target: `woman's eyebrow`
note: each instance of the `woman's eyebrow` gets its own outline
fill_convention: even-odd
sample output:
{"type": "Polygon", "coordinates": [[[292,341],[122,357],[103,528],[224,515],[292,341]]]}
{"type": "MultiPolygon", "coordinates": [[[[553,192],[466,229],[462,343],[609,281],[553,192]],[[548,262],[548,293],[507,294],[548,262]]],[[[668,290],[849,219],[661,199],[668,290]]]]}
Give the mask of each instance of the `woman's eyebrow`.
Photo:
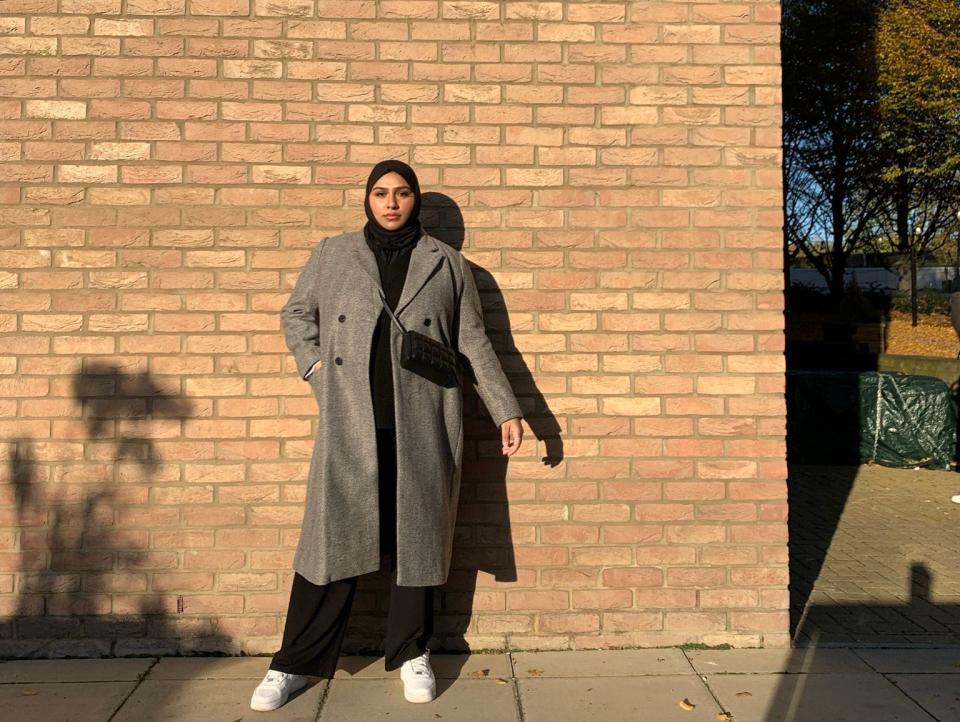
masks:
{"type": "Polygon", "coordinates": [[[371,190],[389,190],[392,188],[398,190],[411,190],[410,186],[404,185],[400,186],[387,187],[381,186],[376,186],[371,190]]]}

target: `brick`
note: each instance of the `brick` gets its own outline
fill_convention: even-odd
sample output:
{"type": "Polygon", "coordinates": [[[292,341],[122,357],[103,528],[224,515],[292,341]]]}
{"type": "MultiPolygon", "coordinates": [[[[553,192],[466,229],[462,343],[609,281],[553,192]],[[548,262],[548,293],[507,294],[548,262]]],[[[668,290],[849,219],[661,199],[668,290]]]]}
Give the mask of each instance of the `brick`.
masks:
{"type": "Polygon", "coordinates": [[[636,605],[639,609],[653,609],[658,610],[691,608],[696,606],[697,591],[693,590],[677,589],[637,589],[635,593],[636,605]]]}
{"type": "Polygon", "coordinates": [[[698,501],[725,498],[726,490],[725,483],[718,481],[680,481],[667,483],[664,490],[665,498],[672,500],[687,500],[698,501]]]}
{"type": "Polygon", "coordinates": [[[663,571],[657,568],[608,568],[603,571],[602,579],[605,586],[614,587],[658,587],[663,585],[663,571]]]}
{"type": "Polygon", "coordinates": [[[663,537],[663,528],[658,525],[648,524],[650,525],[613,525],[605,527],[603,531],[603,544],[634,543],[646,544],[660,541],[663,537]]]}
{"type": "Polygon", "coordinates": [[[645,545],[636,548],[636,556],[637,564],[644,565],[693,564],[696,560],[696,549],[690,546],[664,545],[645,545]]]}
{"type": "Polygon", "coordinates": [[[634,515],[638,521],[669,521],[692,520],[694,517],[694,508],[692,504],[653,504],[645,503],[636,505],[634,515]]]}
{"type": "Polygon", "coordinates": [[[745,629],[749,630],[774,631],[782,630],[785,620],[789,621],[789,612],[785,611],[767,612],[731,612],[730,617],[730,624],[732,629],[739,630],[745,629]]]}
{"type": "Polygon", "coordinates": [[[599,539],[599,528],[594,526],[574,525],[565,524],[560,526],[543,526],[540,532],[541,542],[549,544],[597,544],[599,539]]]}
{"type": "Polygon", "coordinates": [[[669,612],[664,615],[664,629],[676,629],[699,632],[722,631],[726,629],[727,623],[726,614],[721,612],[712,613],[694,612],[690,613],[682,612],[669,612]]]}
{"type": "Polygon", "coordinates": [[[572,590],[572,609],[607,609],[624,608],[632,606],[632,593],[628,590],[572,590]]]}
{"type": "Polygon", "coordinates": [[[698,524],[679,524],[675,525],[666,525],[665,530],[665,538],[668,543],[692,543],[703,544],[724,542],[726,538],[726,528],[720,525],[698,524]]]}
{"type": "Polygon", "coordinates": [[[576,614],[544,614],[539,617],[540,621],[539,626],[540,630],[549,632],[562,633],[599,631],[600,621],[598,614],[590,614],[578,613],[576,614]]]}
{"type": "Polygon", "coordinates": [[[631,632],[639,629],[648,630],[659,630],[662,625],[662,616],[660,612],[601,612],[603,630],[610,632],[622,631],[631,632]]]}
{"type": "Polygon", "coordinates": [[[634,481],[606,481],[601,484],[601,498],[608,499],[637,500],[658,500],[661,496],[661,483],[634,481]]]}

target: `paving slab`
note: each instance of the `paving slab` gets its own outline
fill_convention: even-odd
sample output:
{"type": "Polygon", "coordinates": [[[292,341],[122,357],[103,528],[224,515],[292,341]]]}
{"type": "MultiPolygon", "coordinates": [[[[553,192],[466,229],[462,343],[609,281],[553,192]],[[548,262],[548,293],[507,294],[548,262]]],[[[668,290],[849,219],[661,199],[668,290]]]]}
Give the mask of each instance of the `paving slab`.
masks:
{"type": "Polygon", "coordinates": [[[138,683],[134,681],[113,682],[93,682],[0,684],[0,718],[14,722],[106,722],[138,683]]]}
{"type": "Polygon", "coordinates": [[[863,659],[873,668],[882,673],[927,673],[960,674],[960,648],[944,648],[942,649],[858,649],[854,652],[863,659]]]}
{"type": "Polygon", "coordinates": [[[702,674],[723,674],[788,673],[872,673],[873,669],[848,649],[834,649],[798,648],[794,649],[743,649],[721,650],[691,650],[686,653],[695,670],[702,674]]]}
{"type": "Polygon", "coordinates": [[[888,678],[919,705],[941,722],[955,722],[960,719],[960,675],[948,674],[909,674],[905,675],[893,675],[888,678]]]}
{"type": "MultiPolygon", "coordinates": [[[[111,722],[236,722],[267,719],[262,712],[254,712],[249,705],[256,683],[250,679],[156,680],[147,679],[140,684],[111,722]]],[[[282,708],[269,713],[269,722],[314,722],[327,681],[319,681],[291,698],[282,708]]]]}
{"type": "MultiPolygon", "coordinates": [[[[511,674],[510,660],[507,654],[430,654],[431,665],[437,678],[469,678],[478,679],[509,678],[511,674]]],[[[334,677],[335,680],[356,678],[365,679],[382,679],[399,678],[400,670],[384,671],[382,656],[368,656],[353,655],[340,657],[334,677]]]]}
{"type": "Polygon", "coordinates": [[[146,679],[155,680],[228,679],[263,679],[269,667],[271,657],[229,658],[201,658],[161,658],[150,671],[146,679]]]}
{"type": "Polygon", "coordinates": [[[707,675],[707,684],[736,722],[932,722],[931,718],[918,706],[880,675],[810,674],[751,674],[747,675],[707,675]]]}
{"type": "Polygon", "coordinates": [[[623,676],[662,675],[689,675],[695,673],[680,649],[640,649],[636,650],[596,650],[529,652],[512,652],[514,671],[516,678],[623,676]]]}
{"type": "Polygon", "coordinates": [[[319,718],[321,722],[369,722],[375,720],[389,720],[393,722],[421,722],[425,720],[443,719],[458,722],[517,722],[519,718],[512,683],[500,684],[493,680],[437,679],[437,697],[428,704],[411,704],[404,699],[402,684],[399,679],[356,679],[334,680],[331,684],[319,718]]]}
{"type": "Polygon", "coordinates": [[[719,708],[709,691],[696,675],[665,675],[659,676],[582,678],[574,679],[518,679],[521,705],[525,722],[583,722],[597,720],[655,720],[659,722],[716,722],[719,708]],[[694,705],[692,710],[681,708],[682,700],[694,705]]]}
{"type": "Polygon", "coordinates": [[[94,682],[137,680],[157,661],[153,657],[142,659],[75,659],[20,660],[0,662],[0,684],[29,682],[33,683],[94,682]]]}

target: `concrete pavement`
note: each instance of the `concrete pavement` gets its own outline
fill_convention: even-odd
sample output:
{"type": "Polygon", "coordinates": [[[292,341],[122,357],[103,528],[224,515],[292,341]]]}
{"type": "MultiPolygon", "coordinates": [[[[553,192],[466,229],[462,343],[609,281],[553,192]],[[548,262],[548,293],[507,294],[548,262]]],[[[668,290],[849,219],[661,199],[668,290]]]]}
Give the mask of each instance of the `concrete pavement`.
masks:
{"type": "Polygon", "coordinates": [[[502,722],[628,721],[671,722],[920,722],[960,720],[960,647],[920,648],[812,647],[792,649],[700,650],[665,649],[526,652],[431,656],[438,681],[438,697],[432,704],[416,705],[404,702],[398,671],[384,673],[382,657],[343,657],[333,681],[318,680],[276,712],[258,713],[248,709],[250,694],[267,669],[269,658],[162,658],[12,661],[0,662],[0,720],[7,722],[231,722],[250,720],[349,722],[427,720],[502,722]]]}

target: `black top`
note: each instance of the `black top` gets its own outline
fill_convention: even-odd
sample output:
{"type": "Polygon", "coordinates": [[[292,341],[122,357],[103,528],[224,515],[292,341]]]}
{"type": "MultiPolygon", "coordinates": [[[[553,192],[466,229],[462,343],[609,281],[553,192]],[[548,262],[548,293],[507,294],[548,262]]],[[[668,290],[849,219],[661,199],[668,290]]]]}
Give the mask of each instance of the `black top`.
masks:
{"type": "MultiPolygon", "coordinates": [[[[395,428],[394,407],[394,394],[392,370],[392,360],[389,343],[391,319],[386,310],[382,309],[373,335],[370,365],[370,384],[372,392],[376,428],[395,428]]],[[[375,253],[385,296],[391,309],[395,309],[400,298],[407,273],[413,244],[397,252],[394,258],[389,261],[384,258],[385,254],[375,253]]]]}

